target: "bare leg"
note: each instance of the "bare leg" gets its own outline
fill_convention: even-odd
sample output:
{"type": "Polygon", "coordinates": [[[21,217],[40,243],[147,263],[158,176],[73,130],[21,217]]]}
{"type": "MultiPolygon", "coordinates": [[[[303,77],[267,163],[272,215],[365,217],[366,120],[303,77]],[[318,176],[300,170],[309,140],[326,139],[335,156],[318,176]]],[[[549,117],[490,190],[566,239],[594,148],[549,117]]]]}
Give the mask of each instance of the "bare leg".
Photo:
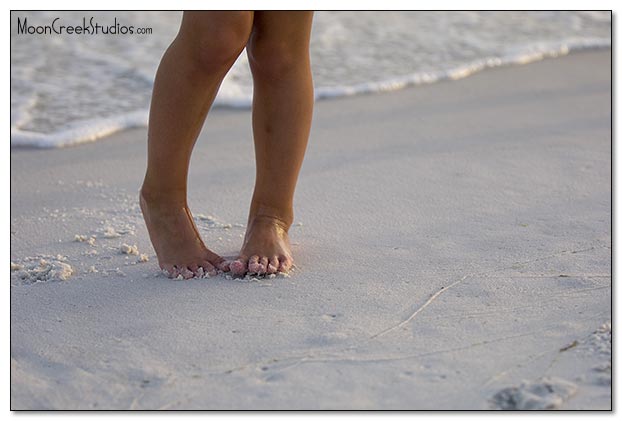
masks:
{"type": "Polygon", "coordinates": [[[231,271],[240,276],[247,272],[262,274],[288,271],[293,263],[288,234],[288,230],[293,220],[293,198],[297,180],[305,152],[311,125],[314,97],[309,55],[309,42],[313,12],[288,12],[266,11],[255,13],[253,28],[247,49],[254,81],[253,127],[256,161],[256,181],[249,214],[246,236],[238,259],[231,264],[231,271]]]}
{"type": "Polygon", "coordinates": [[[174,277],[180,274],[186,278],[191,277],[201,269],[209,273],[215,273],[215,268],[229,270],[222,258],[208,249],[201,240],[186,201],[188,169],[192,150],[222,80],[247,43],[252,26],[253,12],[186,12],[177,36],[162,58],[155,80],[150,112],[148,136],[148,165],[140,197],[141,209],[161,268],[174,277]]]}

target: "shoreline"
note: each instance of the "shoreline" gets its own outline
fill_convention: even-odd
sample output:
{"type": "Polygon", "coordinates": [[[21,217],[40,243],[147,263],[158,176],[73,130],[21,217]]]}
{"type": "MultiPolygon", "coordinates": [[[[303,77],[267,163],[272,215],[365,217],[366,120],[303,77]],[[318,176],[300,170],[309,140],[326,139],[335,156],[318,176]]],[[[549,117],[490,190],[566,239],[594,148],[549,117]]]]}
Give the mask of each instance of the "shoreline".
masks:
{"type": "MultiPolygon", "coordinates": [[[[484,58],[447,70],[431,72],[419,72],[403,76],[398,76],[382,81],[373,81],[360,84],[340,87],[321,87],[315,90],[315,102],[365,95],[375,95],[395,92],[406,89],[444,82],[461,80],[484,71],[508,67],[529,65],[543,60],[554,59],[570,55],[608,50],[611,51],[611,45],[601,40],[583,40],[572,44],[563,41],[556,47],[548,50],[517,54],[508,54],[503,57],[484,58]]],[[[146,128],[148,124],[148,109],[142,109],[119,115],[98,119],[73,122],[63,129],[48,134],[11,128],[11,148],[42,149],[71,147],[104,140],[108,137],[121,132],[138,128],[146,128]]],[[[213,110],[250,110],[252,97],[231,102],[217,103],[213,106],[213,110]]]]}
{"type": "MultiPolygon", "coordinates": [[[[115,133],[103,141],[68,149],[11,149],[11,262],[25,267],[11,272],[11,409],[498,409],[514,403],[516,409],[611,409],[611,50],[579,53],[527,65],[492,69],[455,82],[424,85],[383,95],[357,96],[317,102],[308,150],[295,199],[296,219],[290,232],[297,269],[289,278],[233,282],[222,277],[175,282],[161,276],[136,201],[145,166],[146,130],[142,128],[115,133]],[[42,279],[18,277],[20,270],[42,279]]],[[[207,246],[226,256],[235,254],[242,240],[254,174],[250,112],[216,109],[211,112],[194,150],[189,177],[189,204],[207,246]]]]}

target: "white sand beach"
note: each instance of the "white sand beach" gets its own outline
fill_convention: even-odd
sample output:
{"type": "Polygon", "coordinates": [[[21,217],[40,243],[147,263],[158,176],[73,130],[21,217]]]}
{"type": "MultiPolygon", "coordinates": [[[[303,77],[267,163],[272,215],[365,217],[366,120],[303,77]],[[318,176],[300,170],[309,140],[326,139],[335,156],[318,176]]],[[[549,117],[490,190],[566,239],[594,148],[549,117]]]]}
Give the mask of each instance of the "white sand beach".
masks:
{"type": "MultiPolygon", "coordinates": [[[[487,70],[467,78],[404,89],[396,92],[317,101],[308,152],[297,189],[295,222],[290,232],[297,267],[288,278],[234,280],[224,276],[175,282],[161,275],[139,210],[137,195],[146,164],[146,129],[127,130],[92,144],[57,150],[11,149],[11,409],[611,409],[611,50],[579,52],[522,66],[487,70]]],[[[254,177],[250,111],[217,109],[211,112],[193,154],[188,200],[205,243],[216,252],[233,257],[241,244],[254,177]]]]}

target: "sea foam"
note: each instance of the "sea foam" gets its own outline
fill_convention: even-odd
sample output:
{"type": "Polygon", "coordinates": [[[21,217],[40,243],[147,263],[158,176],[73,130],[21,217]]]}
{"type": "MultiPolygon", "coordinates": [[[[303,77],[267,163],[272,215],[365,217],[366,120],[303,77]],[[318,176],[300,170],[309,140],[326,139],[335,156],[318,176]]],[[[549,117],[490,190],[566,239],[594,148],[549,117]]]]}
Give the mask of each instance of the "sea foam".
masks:
{"type": "MultiPolygon", "coordinates": [[[[311,41],[311,53],[316,100],[399,90],[406,87],[463,78],[489,68],[524,64],[577,51],[611,47],[611,17],[607,12],[316,12],[311,41]]],[[[134,36],[100,36],[84,37],[63,35],[47,36],[16,35],[11,39],[11,146],[16,147],[57,148],[95,141],[123,129],[147,126],[149,103],[154,76],[161,56],[177,31],[181,16],[180,12],[87,12],[103,22],[114,19],[137,26],[154,28],[152,35],[134,36]]],[[[242,53],[225,78],[213,106],[246,109],[252,104],[252,79],[246,54],[242,53]]],[[[27,12],[30,23],[43,24],[60,15],[65,23],[83,19],[85,12],[27,12]]],[[[17,18],[25,13],[12,12],[12,32],[17,18]]]]}

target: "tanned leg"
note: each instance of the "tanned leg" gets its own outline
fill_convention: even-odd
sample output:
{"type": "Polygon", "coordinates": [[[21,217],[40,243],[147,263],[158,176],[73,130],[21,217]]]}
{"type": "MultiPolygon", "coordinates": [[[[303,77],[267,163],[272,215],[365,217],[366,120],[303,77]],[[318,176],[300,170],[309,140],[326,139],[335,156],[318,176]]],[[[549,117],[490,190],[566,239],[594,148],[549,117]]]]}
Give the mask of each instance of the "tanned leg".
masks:
{"type": "Polygon", "coordinates": [[[289,271],[293,262],[288,232],[293,220],[293,196],[306,148],[311,125],[314,99],[309,53],[309,41],[312,23],[313,12],[297,12],[264,11],[255,13],[252,31],[247,50],[254,81],[253,118],[253,127],[256,161],[256,180],[249,215],[246,235],[238,259],[231,263],[231,271],[237,275],[252,273],[262,274],[289,271]]]}
{"type": "Polygon", "coordinates": [[[150,112],[148,135],[148,165],[140,196],[140,204],[153,246],[158,257],[159,265],[173,277],[180,275],[187,279],[203,271],[214,275],[217,268],[225,271],[229,269],[223,258],[208,249],[204,244],[195,225],[186,200],[188,168],[193,147],[222,80],[247,43],[252,28],[253,12],[185,12],[179,33],[162,58],[155,80],[150,112]]]}

